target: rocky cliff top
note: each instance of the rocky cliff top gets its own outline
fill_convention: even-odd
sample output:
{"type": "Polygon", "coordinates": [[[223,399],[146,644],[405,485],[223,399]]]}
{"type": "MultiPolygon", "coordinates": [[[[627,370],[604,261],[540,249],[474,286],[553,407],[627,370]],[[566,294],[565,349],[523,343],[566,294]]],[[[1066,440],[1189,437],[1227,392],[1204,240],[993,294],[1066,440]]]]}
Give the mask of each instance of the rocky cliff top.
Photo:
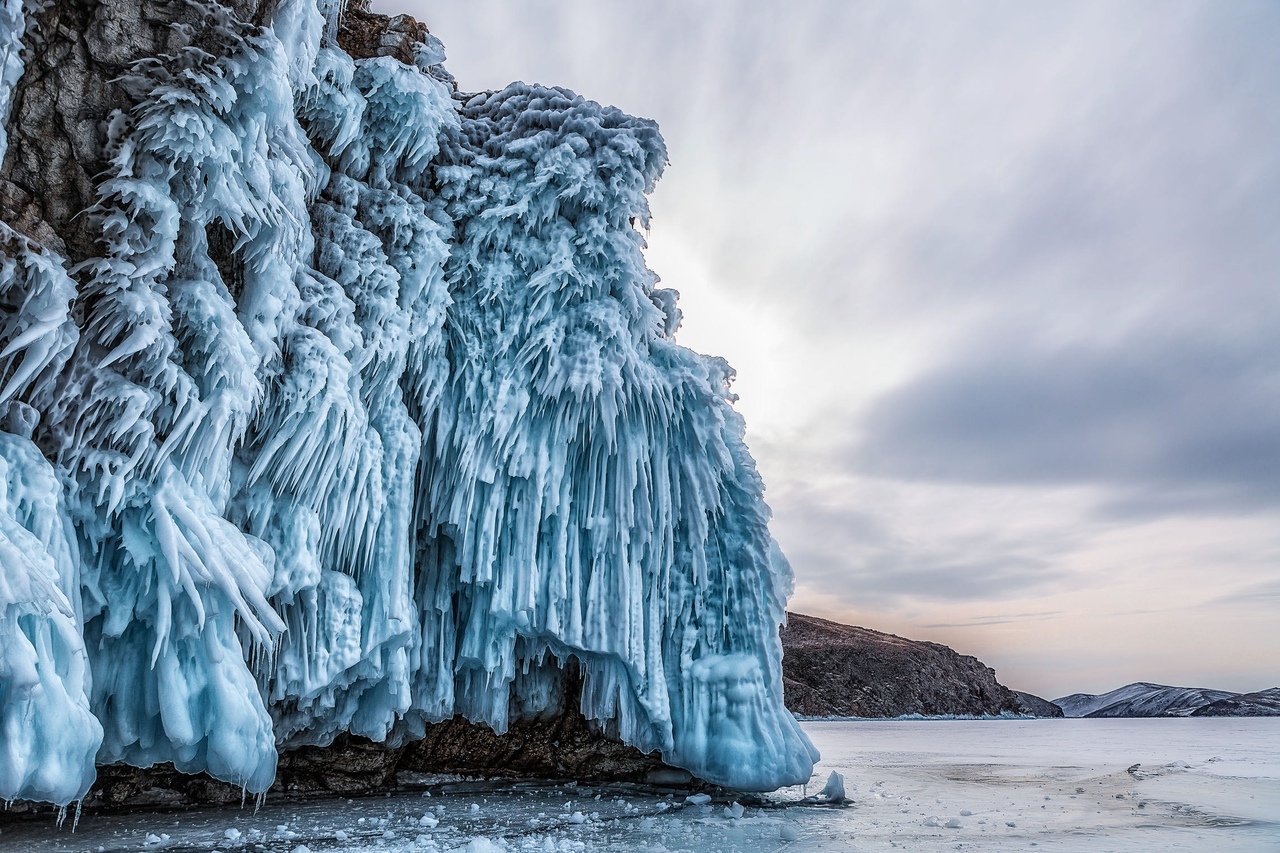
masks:
{"type": "Polygon", "coordinates": [[[990,715],[1035,713],[1014,692],[997,682],[995,671],[973,656],[962,655],[942,644],[918,641],[791,612],[781,634],[784,649],[783,672],[787,706],[796,714],[810,716],[848,716],[882,718],[910,715],[990,715]]]}

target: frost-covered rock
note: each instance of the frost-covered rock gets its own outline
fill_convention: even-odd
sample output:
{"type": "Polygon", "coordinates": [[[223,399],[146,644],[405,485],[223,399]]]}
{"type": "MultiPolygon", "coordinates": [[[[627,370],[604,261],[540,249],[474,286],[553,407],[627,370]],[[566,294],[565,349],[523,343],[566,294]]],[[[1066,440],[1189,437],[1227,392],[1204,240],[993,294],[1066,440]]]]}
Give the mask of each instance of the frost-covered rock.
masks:
{"type": "Polygon", "coordinates": [[[52,181],[30,136],[43,103],[23,95],[22,43],[48,80],[52,51],[110,95],[91,131],[80,108],[63,126],[99,133],[97,178],[59,200],[90,192],[94,200],[73,217],[34,208],[5,174],[0,199],[14,227],[0,225],[0,468],[0,722],[0,797],[73,801],[93,782],[94,760],[202,772],[257,792],[272,784],[279,748],[327,744],[342,732],[398,743],[458,714],[498,730],[553,709],[566,667],[581,675],[581,712],[613,736],[714,782],[758,790],[806,781],[816,754],[782,704],[778,633],[791,573],[768,532],[768,511],[729,391],[730,367],[676,345],[677,299],[645,268],[639,231],[667,154],[655,125],[560,90],[516,83],[501,92],[456,96],[439,43],[415,22],[360,13],[359,59],[338,48],[338,0],[185,4],[176,25],[112,48],[125,73],[108,73],[82,45],[109,40],[112,17],[152,22],[133,0],[42,5],[0,0],[0,108],[16,93],[23,144],[4,169],[52,181]]]}

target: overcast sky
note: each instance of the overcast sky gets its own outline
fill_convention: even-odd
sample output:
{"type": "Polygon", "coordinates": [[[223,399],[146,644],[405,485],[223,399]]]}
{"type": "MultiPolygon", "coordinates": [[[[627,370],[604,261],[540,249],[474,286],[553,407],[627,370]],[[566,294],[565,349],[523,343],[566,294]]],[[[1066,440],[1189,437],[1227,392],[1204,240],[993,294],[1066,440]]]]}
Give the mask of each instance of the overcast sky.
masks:
{"type": "Polygon", "coordinates": [[[798,576],[792,609],[950,645],[995,667],[1003,683],[1052,698],[1076,691],[1102,692],[1136,680],[1247,691],[1280,685],[1280,57],[1280,4],[1272,2],[793,2],[587,2],[583,0],[374,0],[375,11],[414,13],[446,44],[449,68],[466,91],[500,88],[512,79],[558,85],[660,122],[672,161],[654,196],[649,265],[683,296],[682,344],[729,359],[775,518],[773,528],[798,576]]]}

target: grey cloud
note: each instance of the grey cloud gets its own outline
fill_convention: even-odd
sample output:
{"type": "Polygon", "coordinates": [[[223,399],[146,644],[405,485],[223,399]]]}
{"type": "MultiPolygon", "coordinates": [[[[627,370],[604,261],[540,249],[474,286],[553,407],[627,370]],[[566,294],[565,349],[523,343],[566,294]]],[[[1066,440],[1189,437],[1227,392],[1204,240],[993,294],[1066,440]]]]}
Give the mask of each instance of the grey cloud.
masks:
{"type": "Polygon", "coordinates": [[[981,617],[961,622],[935,623],[923,624],[919,627],[927,629],[943,629],[981,627],[1038,621],[1063,615],[1064,611],[1058,610],[1052,611],[1042,611],[1031,613],[1020,613],[981,617]]]}
{"type": "Polygon", "coordinates": [[[992,601],[1014,598],[1034,589],[1042,589],[1064,582],[1067,576],[1046,559],[1028,554],[987,551],[966,556],[930,550],[875,547],[858,543],[846,549],[828,537],[814,541],[800,541],[787,547],[788,558],[796,565],[803,566],[806,583],[837,598],[847,594],[851,597],[845,604],[896,606],[908,600],[925,601],[992,601]]]}
{"type": "Polygon", "coordinates": [[[1277,579],[1247,586],[1242,589],[1218,597],[1212,600],[1210,604],[1260,606],[1273,608],[1280,605],[1280,579],[1277,579]]]}
{"type": "Polygon", "coordinates": [[[1154,505],[1166,511],[1236,510],[1250,506],[1280,504],[1280,345],[1259,341],[1253,345],[1163,342],[1157,346],[1140,339],[1111,350],[1076,347],[1047,350],[1018,340],[945,363],[878,401],[863,424],[864,437],[849,454],[853,468],[877,476],[990,484],[1099,485],[1112,486],[1115,511],[1154,505]]]}

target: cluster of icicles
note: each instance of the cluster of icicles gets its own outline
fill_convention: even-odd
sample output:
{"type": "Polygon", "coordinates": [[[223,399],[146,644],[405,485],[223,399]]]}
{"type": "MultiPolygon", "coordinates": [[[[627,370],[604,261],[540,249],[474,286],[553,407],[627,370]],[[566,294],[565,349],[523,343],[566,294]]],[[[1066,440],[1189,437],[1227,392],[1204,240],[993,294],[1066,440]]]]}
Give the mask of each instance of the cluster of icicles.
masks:
{"type": "MultiPolygon", "coordinates": [[[[512,719],[544,710],[559,665],[574,657],[584,677],[580,711],[625,741],[709,780],[753,790],[807,781],[816,754],[782,704],[779,627],[791,573],[769,535],[761,484],[730,401],[727,365],[674,344],[675,293],[655,288],[636,228],[667,156],[656,126],[557,89],[515,84],[498,93],[455,96],[437,42],[419,45],[415,66],[384,57],[355,61],[335,46],[333,4],[284,0],[261,29],[210,3],[200,46],[138,64],[123,83],[136,105],[110,120],[109,167],[88,216],[99,233],[100,256],[75,266],[0,223],[0,797],[68,803],[86,795],[98,764],[167,762],[260,792],[272,785],[279,748],[329,742],[341,731],[396,742],[458,713],[503,732],[512,719]]],[[[21,74],[22,0],[0,0],[0,110],[21,74]]]]}

